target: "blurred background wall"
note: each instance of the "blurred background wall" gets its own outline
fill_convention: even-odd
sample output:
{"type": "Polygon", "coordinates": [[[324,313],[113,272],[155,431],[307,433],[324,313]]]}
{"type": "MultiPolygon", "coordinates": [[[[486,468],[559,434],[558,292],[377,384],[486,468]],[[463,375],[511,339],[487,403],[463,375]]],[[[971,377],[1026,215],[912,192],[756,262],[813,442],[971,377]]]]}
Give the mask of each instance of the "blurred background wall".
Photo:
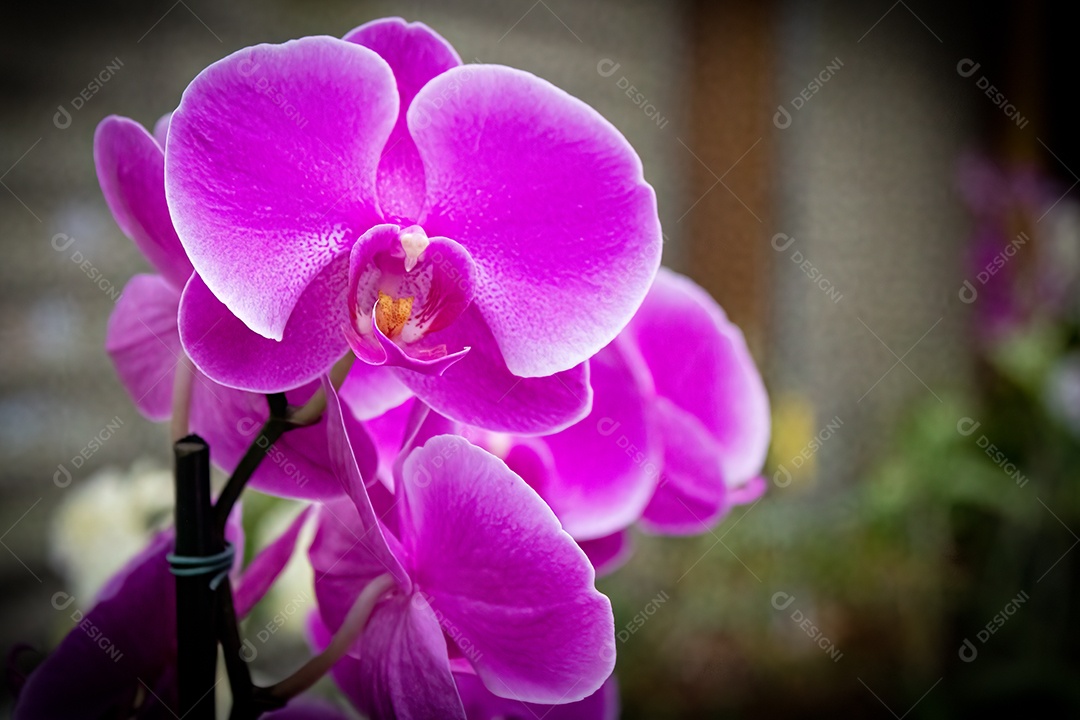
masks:
{"type": "Polygon", "coordinates": [[[857,715],[954,712],[967,700],[954,645],[964,621],[949,613],[950,511],[937,501],[905,515],[913,526],[898,534],[867,529],[863,485],[894,447],[904,414],[919,404],[939,405],[945,435],[959,419],[948,394],[973,385],[970,308],[959,299],[970,223],[956,186],[957,166],[965,152],[981,148],[1032,160],[1069,187],[1077,149],[1059,99],[1044,89],[1071,76],[1062,20],[1038,4],[887,2],[679,2],[599,0],[218,3],[165,1],[8,5],[0,25],[0,225],[4,259],[0,264],[0,490],[0,639],[50,644],[59,620],[48,599],[62,583],[45,541],[58,504],[95,471],[141,459],[167,464],[166,432],[136,415],[102,350],[106,321],[119,290],[145,263],[114,225],[98,189],[92,162],[92,131],[105,114],[124,114],[148,125],[173,108],[187,83],[206,65],[246,45],[314,34],[339,35],[372,18],[393,14],[427,23],[450,40],[466,62],[501,63],[529,70],[593,105],[630,139],[657,191],[666,240],[664,263],[704,284],[744,329],[770,386],[776,418],[769,493],[761,503],[735,512],[710,538],[638,540],[639,553],[628,567],[605,581],[623,625],[661,592],[671,598],[648,624],[620,647],[620,676],[627,717],[814,715],[829,708],[857,715]],[[784,592],[845,657],[839,662],[823,652],[773,599],[784,592]],[[1031,124],[1017,128],[977,83],[984,75],[998,83],[1031,124]],[[973,77],[957,71],[965,58],[981,65],[973,77]]]}

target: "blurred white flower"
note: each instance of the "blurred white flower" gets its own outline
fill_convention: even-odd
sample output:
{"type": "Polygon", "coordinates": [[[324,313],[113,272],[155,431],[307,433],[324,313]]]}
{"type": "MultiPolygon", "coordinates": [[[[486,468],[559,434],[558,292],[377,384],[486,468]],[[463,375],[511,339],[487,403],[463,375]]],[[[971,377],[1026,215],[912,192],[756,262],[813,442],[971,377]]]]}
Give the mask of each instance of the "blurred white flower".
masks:
{"type": "Polygon", "coordinates": [[[1080,353],[1071,353],[1059,359],[1051,369],[1044,388],[1044,401],[1051,415],[1060,419],[1074,436],[1080,437],[1080,353]]]}
{"type": "Polygon", "coordinates": [[[83,606],[88,607],[106,581],[143,548],[154,534],[169,524],[174,503],[172,471],[146,459],[137,461],[128,469],[104,468],[84,480],[72,484],[53,517],[48,537],[49,558],[57,572],[66,580],[69,590],[83,606]]]}

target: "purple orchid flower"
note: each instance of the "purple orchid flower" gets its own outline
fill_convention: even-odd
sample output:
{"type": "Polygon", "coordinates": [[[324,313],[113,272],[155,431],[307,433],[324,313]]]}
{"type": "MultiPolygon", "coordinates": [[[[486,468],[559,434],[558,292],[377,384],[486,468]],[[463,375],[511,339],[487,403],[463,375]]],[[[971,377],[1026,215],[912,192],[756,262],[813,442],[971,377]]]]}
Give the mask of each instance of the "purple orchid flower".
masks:
{"type": "MultiPolygon", "coordinates": [[[[560,433],[538,437],[522,437],[451,425],[443,432],[459,432],[497,456],[542,496],[592,561],[599,575],[618,568],[633,552],[627,528],[636,523],[655,533],[688,534],[707,532],[734,505],[756,500],[766,485],[760,475],[770,439],[769,401],[764,385],[742,335],[707,293],[688,279],[662,267],[638,313],[618,338],[589,361],[594,402],[588,417],[560,433]]],[[[393,489],[394,462],[414,430],[410,423],[422,402],[416,398],[364,423],[379,453],[380,479],[393,489]]]]}
{"type": "MultiPolygon", "coordinates": [[[[378,458],[376,475],[380,482],[368,484],[368,490],[377,509],[387,490],[393,491],[395,480],[400,474],[403,459],[413,449],[436,434],[458,434],[462,432],[479,441],[493,441],[488,449],[494,452],[510,449],[509,456],[504,458],[521,478],[541,494],[550,469],[545,466],[535,467],[528,461],[536,456],[522,451],[521,447],[536,447],[534,443],[519,440],[520,444],[509,444],[501,435],[465,428],[437,414],[416,398],[411,398],[401,405],[363,423],[374,445],[378,458]]],[[[632,555],[632,542],[628,532],[621,530],[610,535],[588,540],[574,538],[592,563],[598,576],[608,574],[622,565],[632,555]]],[[[560,516],[566,530],[566,521],[560,516]]]]}
{"type": "Polygon", "coordinates": [[[590,540],[576,540],[592,563],[598,577],[610,574],[624,565],[632,556],[634,549],[633,542],[628,530],[624,529],[606,536],[590,540]]]}
{"type": "Polygon", "coordinates": [[[126,718],[136,706],[136,698],[148,689],[144,703],[139,709],[143,716],[153,719],[166,702],[175,705],[176,674],[175,599],[172,589],[174,583],[164,556],[173,549],[172,531],[159,534],[144,551],[125,566],[102,590],[95,605],[52,653],[29,676],[19,695],[13,716],[15,720],[50,720],[54,718],[94,719],[108,716],[110,712],[126,718]]]}
{"type": "MultiPolygon", "coordinates": [[[[135,275],[125,288],[108,324],[106,346],[123,384],[142,414],[152,420],[170,418],[176,372],[187,360],[180,342],[177,317],[182,290],[194,271],[174,231],[165,200],[163,142],[168,132],[169,115],[159,120],[153,136],[131,119],[111,116],[102,121],[95,134],[94,150],[98,177],[105,199],[121,230],[130,237],[159,274],[135,275]]],[[[220,385],[193,368],[189,419],[192,430],[209,440],[214,463],[230,472],[239,462],[269,415],[265,397],[220,385]]],[[[284,497],[319,498],[338,492],[336,483],[329,474],[324,423],[291,431],[275,446],[270,462],[263,463],[252,479],[252,487],[284,497]]],[[[410,393],[386,371],[358,364],[347,379],[345,393],[355,401],[349,405],[360,412],[376,415],[404,400],[410,393]]],[[[288,392],[288,400],[301,406],[319,386],[314,382],[288,392]]],[[[243,327],[235,330],[272,345],[243,327]]]]}
{"type": "Polygon", "coordinates": [[[340,500],[326,504],[309,554],[315,571],[320,624],[336,632],[360,591],[384,576],[393,578],[394,590],[378,604],[356,646],[336,664],[333,673],[340,687],[363,712],[375,718],[465,718],[452,669],[474,671],[485,687],[497,696],[528,703],[555,704],[578,701],[594,693],[611,674],[615,658],[613,616],[609,600],[594,588],[594,569],[540,497],[498,459],[458,436],[442,435],[430,438],[405,458],[392,496],[375,480],[370,497],[352,449],[356,433],[345,428],[337,396],[327,387],[331,459],[351,501],[340,500]]]}
{"type": "MultiPolygon", "coordinates": [[[[665,270],[659,273],[644,303],[625,330],[623,340],[640,356],[652,379],[655,394],[652,401],[654,423],[641,428],[625,428],[636,432],[652,430],[658,434],[663,467],[654,493],[643,511],[641,525],[649,531],[677,534],[702,533],[719,521],[733,505],[752,502],[762,495],[767,484],[760,474],[768,452],[771,425],[769,401],[764,383],[741,332],[708,293],[687,277],[665,270]]],[[[649,441],[643,438],[634,444],[645,445],[649,441]]]]}
{"type": "Polygon", "coordinates": [[[654,192],[643,179],[640,160],[619,132],[587,105],[527,72],[494,65],[462,65],[451,45],[422,24],[387,18],[359,27],[344,38],[314,37],[244,49],[208,67],[189,85],[172,119],[166,153],[166,195],[176,230],[196,271],[180,303],[180,335],[196,366],[222,384],[258,392],[286,391],[318,378],[349,349],[365,364],[391,367],[404,384],[439,413],[473,425],[522,433],[550,432],[579,420],[589,411],[590,393],[586,360],[611,341],[636,311],[659,265],[661,237],[654,192]]]}
{"type": "MultiPolygon", "coordinates": [[[[18,697],[14,720],[95,720],[116,713],[118,717],[161,718],[172,717],[177,702],[175,581],[165,557],[173,548],[173,531],[160,532],[142,553],[135,557],[104,586],[93,606],[51,654],[29,676],[18,697]]],[[[283,570],[293,552],[301,529],[309,513],[305,510],[286,531],[262,550],[242,573],[238,570],[240,554],[231,574],[235,581],[234,602],[238,618],[249,613],[283,570]]],[[[239,510],[234,510],[225,535],[239,549],[244,543],[239,510]]]]}
{"type": "Polygon", "coordinates": [[[763,382],[741,334],[711,297],[691,280],[662,268],[640,309],[620,336],[590,361],[595,400],[588,418],[554,435],[524,438],[466,430],[466,434],[499,456],[549,503],[567,531],[580,542],[601,573],[615,568],[631,553],[626,528],[637,521],[651,532],[675,534],[705,533],[735,504],[754,501],[764,490],[765,482],[760,476],[770,437],[769,403],[763,382]]]}

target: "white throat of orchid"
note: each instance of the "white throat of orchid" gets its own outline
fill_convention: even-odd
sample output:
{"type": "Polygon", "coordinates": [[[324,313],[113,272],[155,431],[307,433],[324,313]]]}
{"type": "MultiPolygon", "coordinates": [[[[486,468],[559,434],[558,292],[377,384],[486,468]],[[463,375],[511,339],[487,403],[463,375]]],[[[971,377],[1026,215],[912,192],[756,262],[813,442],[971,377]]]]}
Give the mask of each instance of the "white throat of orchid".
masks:
{"type": "Polygon", "coordinates": [[[440,303],[433,302],[432,292],[435,269],[432,263],[424,261],[430,241],[423,228],[414,224],[400,231],[397,244],[376,254],[362,271],[356,286],[356,310],[357,330],[363,335],[371,335],[371,317],[373,312],[376,327],[388,338],[396,342],[408,344],[420,339],[427,332],[436,316],[440,303]]]}

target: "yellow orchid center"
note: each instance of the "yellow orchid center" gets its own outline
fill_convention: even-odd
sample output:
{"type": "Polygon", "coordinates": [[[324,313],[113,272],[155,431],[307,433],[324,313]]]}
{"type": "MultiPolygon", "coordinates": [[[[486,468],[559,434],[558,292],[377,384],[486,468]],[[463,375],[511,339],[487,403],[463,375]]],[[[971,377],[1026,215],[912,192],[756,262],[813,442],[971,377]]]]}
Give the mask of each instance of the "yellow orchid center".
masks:
{"type": "Polygon", "coordinates": [[[377,326],[387,338],[393,339],[400,335],[406,323],[410,318],[414,300],[412,296],[395,299],[386,293],[380,290],[378,294],[378,298],[375,309],[375,321],[377,326]]]}

